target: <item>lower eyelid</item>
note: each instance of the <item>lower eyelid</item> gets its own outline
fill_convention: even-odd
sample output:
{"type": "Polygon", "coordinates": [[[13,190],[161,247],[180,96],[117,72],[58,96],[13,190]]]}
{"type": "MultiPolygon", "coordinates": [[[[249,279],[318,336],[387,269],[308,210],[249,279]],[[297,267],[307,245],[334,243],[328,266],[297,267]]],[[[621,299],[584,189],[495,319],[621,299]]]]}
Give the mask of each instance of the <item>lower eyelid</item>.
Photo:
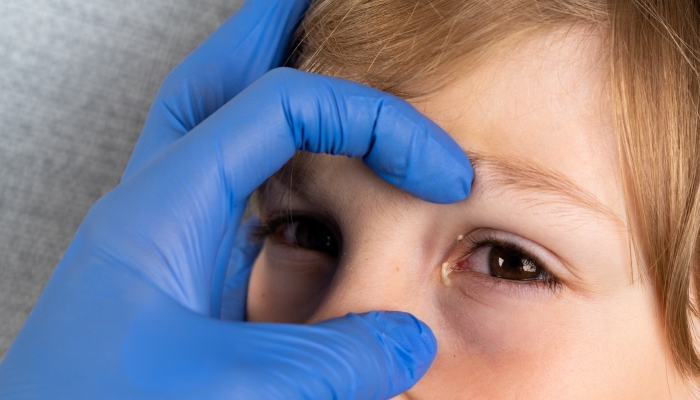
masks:
{"type": "Polygon", "coordinates": [[[453,285],[469,297],[474,297],[477,293],[488,294],[492,293],[515,297],[552,294],[558,294],[561,288],[561,284],[544,280],[530,281],[518,281],[499,278],[486,274],[469,270],[453,270],[450,276],[453,285]]]}
{"type": "Polygon", "coordinates": [[[281,263],[291,262],[294,263],[304,263],[309,264],[309,266],[319,263],[337,263],[337,259],[326,254],[316,251],[298,247],[294,244],[289,243],[275,236],[270,236],[266,238],[265,244],[268,252],[272,252],[277,260],[281,263]]]}

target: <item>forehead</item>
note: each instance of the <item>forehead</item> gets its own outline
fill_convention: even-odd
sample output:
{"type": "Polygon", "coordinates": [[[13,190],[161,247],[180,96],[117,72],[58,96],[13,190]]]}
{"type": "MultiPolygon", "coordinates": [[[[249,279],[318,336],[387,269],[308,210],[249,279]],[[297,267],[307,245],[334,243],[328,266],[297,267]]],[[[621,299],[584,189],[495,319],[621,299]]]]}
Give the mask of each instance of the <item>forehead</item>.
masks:
{"type": "Polygon", "coordinates": [[[608,94],[608,67],[600,35],[585,29],[567,28],[534,35],[497,53],[476,69],[469,68],[469,72],[441,90],[426,97],[412,101],[417,108],[439,124],[468,152],[506,158],[556,171],[604,204],[623,216],[624,212],[618,175],[617,150],[612,121],[613,109],[608,94]]]}

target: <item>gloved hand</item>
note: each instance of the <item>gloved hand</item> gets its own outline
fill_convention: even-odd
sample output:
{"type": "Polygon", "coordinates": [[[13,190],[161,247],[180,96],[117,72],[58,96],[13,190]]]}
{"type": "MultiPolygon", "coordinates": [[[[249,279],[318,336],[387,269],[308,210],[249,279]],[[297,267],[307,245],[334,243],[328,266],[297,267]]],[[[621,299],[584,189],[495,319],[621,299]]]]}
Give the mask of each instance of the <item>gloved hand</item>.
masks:
{"type": "MultiPolygon", "coordinates": [[[[251,0],[174,70],[161,87],[122,182],[91,208],[21,331],[0,366],[0,398],[102,399],[111,398],[369,399],[391,397],[411,387],[424,374],[435,354],[436,342],[429,328],[412,316],[397,312],[375,312],[348,316],[309,326],[222,321],[220,317],[227,264],[248,196],[299,150],[363,157],[364,162],[386,180],[415,195],[433,202],[455,202],[468,196],[473,173],[465,155],[446,133],[402,100],[359,84],[284,68],[267,71],[281,62],[290,32],[305,9],[306,0],[251,0]]],[[[243,318],[243,298],[229,304],[231,317],[243,318]]],[[[231,280],[247,285],[247,266],[242,264],[231,280]]]]}

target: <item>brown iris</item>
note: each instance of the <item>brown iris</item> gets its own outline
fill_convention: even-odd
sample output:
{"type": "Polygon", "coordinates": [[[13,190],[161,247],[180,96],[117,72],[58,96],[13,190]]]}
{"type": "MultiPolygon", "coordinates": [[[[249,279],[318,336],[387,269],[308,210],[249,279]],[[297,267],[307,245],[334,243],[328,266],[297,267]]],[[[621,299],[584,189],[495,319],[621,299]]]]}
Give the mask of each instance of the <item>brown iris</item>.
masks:
{"type": "Polygon", "coordinates": [[[500,246],[493,246],[489,253],[488,259],[489,269],[492,276],[512,280],[535,280],[542,279],[543,269],[532,260],[521,253],[520,251],[500,246]]]}

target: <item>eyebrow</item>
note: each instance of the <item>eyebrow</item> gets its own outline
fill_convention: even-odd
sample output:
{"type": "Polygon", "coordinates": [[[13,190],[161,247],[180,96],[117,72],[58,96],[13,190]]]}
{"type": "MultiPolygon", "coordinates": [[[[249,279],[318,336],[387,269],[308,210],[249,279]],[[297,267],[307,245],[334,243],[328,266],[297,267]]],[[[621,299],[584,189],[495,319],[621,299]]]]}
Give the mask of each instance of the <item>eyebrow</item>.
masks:
{"type": "MultiPolygon", "coordinates": [[[[483,154],[471,151],[465,151],[471,163],[475,173],[475,178],[472,185],[472,196],[485,190],[502,191],[508,189],[512,189],[521,193],[530,193],[534,197],[521,199],[537,205],[552,203],[543,199],[543,194],[554,198],[560,203],[588,210],[599,216],[624,226],[624,221],[610,208],[602,203],[588,191],[582,189],[565,176],[557,171],[512,156],[504,157],[483,154]]],[[[328,194],[316,185],[310,171],[313,166],[313,155],[306,153],[298,153],[282,170],[275,175],[275,180],[292,191],[306,202],[319,209],[323,209],[328,200],[328,194]]]]}
{"type": "Polygon", "coordinates": [[[522,192],[531,193],[538,196],[534,201],[541,205],[542,200],[539,196],[545,194],[553,196],[563,203],[584,208],[605,218],[619,223],[623,223],[619,216],[610,208],[603,204],[589,192],[582,189],[562,174],[554,170],[516,158],[511,157],[507,158],[480,154],[472,152],[467,152],[468,157],[471,162],[475,172],[475,179],[473,185],[480,192],[484,187],[495,188],[499,190],[512,189],[522,192]]]}

